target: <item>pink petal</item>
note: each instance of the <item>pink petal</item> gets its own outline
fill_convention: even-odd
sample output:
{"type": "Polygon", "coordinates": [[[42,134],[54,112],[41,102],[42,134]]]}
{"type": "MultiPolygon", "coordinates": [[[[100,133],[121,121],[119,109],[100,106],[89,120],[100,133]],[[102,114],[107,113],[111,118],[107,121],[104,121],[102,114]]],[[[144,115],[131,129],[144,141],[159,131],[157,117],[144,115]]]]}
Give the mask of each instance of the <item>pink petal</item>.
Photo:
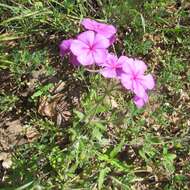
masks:
{"type": "Polygon", "coordinates": [[[135,70],[134,59],[126,57],[127,56],[121,56],[119,60],[119,62],[123,62],[125,64],[122,64],[123,71],[128,74],[132,75],[133,74],[135,70]]]}
{"type": "Polygon", "coordinates": [[[127,57],[125,56],[121,56],[121,58],[120,56],[117,62],[117,63],[123,67],[124,64],[127,64],[127,57]]]}
{"type": "Polygon", "coordinates": [[[82,20],[81,24],[87,29],[92,30],[98,33],[103,35],[103,36],[107,38],[111,38],[116,32],[116,28],[112,25],[110,25],[98,22],[94,20],[87,18],[86,18],[82,20]]]}
{"type": "Polygon", "coordinates": [[[87,65],[91,65],[94,64],[94,60],[92,54],[90,53],[85,53],[81,54],[81,55],[77,57],[77,59],[79,62],[80,63],[85,66],[87,65]]]}
{"type": "Polygon", "coordinates": [[[105,49],[96,49],[93,53],[93,55],[94,59],[97,64],[101,64],[104,63],[105,59],[106,61],[107,54],[107,50],[105,49]]]}
{"type": "Polygon", "coordinates": [[[75,66],[79,66],[80,65],[79,61],[78,61],[76,56],[72,54],[70,56],[70,63],[75,66]]]}
{"type": "Polygon", "coordinates": [[[103,65],[104,67],[108,67],[112,68],[113,66],[117,64],[118,59],[117,56],[111,53],[108,53],[105,61],[103,65]]]}
{"type": "Polygon", "coordinates": [[[137,96],[143,98],[141,97],[145,97],[143,96],[147,93],[146,92],[143,86],[137,81],[133,80],[133,85],[132,83],[133,91],[137,96]]]}
{"type": "Polygon", "coordinates": [[[116,42],[116,36],[114,35],[109,38],[110,44],[112,44],[116,42]]]}
{"type": "Polygon", "coordinates": [[[134,66],[136,73],[143,74],[144,74],[144,73],[147,69],[147,67],[145,63],[143,61],[135,59],[134,62],[134,66]]]}
{"type": "Polygon", "coordinates": [[[130,75],[125,74],[121,74],[121,82],[124,87],[129,90],[132,90],[132,81],[130,75]]]}
{"type": "Polygon", "coordinates": [[[150,90],[154,88],[155,84],[154,80],[151,74],[147,74],[149,75],[143,76],[142,80],[142,84],[144,87],[145,88],[150,90]]]}
{"type": "Polygon", "coordinates": [[[90,30],[94,30],[94,23],[96,22],[88,18],[84,18],[86,19],[83,19],[81,23],[85,28],[90,30]]]}
{"type": "Polygon", "coordinates": [[[105,68],[101,70],[100,69],[100,74],[101,74],[106,78],[116,78],[117,76],[116,70],[114,69],[109,68],[105,68]]]}
{"type": "Polygon", "coordinates": [[[100,30],[97,30],[95,31],[101,34],[107,38],[111,38],[116,32],[116,28],[114,26],[101,23],[102,26],[101,26],[100,30]]]}
{"type": "Polygon", "coordinates": [[[86,44],[86,45],[91,46],[94,44],[95,34],[93,31],[87,31],[85,32],[84,32],[78,35],[77,39],[81,41],[86,44]]]}
{"type": "Polygon", "coordinates": [[[123,68],[117,68],[116,71],[118,80],[119,78],[120,80],[123,73],[124,73],[122,69],[123,68]]]}
{"type": "Polygon", "coordinates": [[[87,52],[88,46],[81,41],[77,40],[73,40],[71,44],[70,48],[73,54],[77,56],[83,54],[87,52]]]}
{"type": "Polygon", "coordinates": [[[59,46],[60,50],[60,55],[63,56],[68,53],[70,52],[70,46],[73,40],[74,39],[69,39],[67,40],[63,40],[59,46]]]}
{"type": "Polygon", "coordinates": [[[110,45],[110,43],[108,39],[101,35],[100,34],[96,34],[94,42],[94,48],[103,49],[108,48],[110,45]]]}
{"type": "Polygon", "coordinates": [[[142,108],[144,105],[144,104],[148,102],[148,96],[146,93],[145,96],[142,98],[141,98],[137,96],[134,97],[133,100],[135,104],[138,108],[142,108]]]}

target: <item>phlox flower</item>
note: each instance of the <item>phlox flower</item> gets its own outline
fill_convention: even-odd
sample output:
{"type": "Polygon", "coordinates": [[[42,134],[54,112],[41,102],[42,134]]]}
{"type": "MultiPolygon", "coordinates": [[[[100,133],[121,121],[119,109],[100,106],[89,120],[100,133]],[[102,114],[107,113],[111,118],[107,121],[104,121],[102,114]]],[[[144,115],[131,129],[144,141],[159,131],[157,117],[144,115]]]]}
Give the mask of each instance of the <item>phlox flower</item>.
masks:
{"type": "Polygon", "coordinates": [[[124,62],[125,64],[125,58],[126,57],[122,56],[118,59],[114,54],[108,54],[106,59],[104,63],[101,66],[104,68],[100,70],[100,72],[104,77],[109,78],[119,78],[121,76],[122,72],[122,66],[124,62]]]}
{"type": "Polygon", "coordinates": [[[110,44],[108,39],[107,39],[103,36],[92,31],[87,31],[78,35],[77,39],[72,41],[70,48],[72,53],[76,56],[78,61],[83,65],[91,65],[95,63],[99,64],[103,63],[106,58],[107,54],[107,49],[105,48],[108,48],[110,44]]]}
{"type": "Polygon", "coordinates": [[[145,75],[144,73],[147,69],[147,68],[146,64],[142,61],[136,59],[128,58],[126,56],[126,61],[124,65],[123,63],[123,69],[124,73],[122,73],[121,78],[121,82],[124,87],[129,90],[130,90],[135,93],[135,95],[139,98],[144,98],[146,95],[146,90],[150,90],[154,88],[155,83],[153,78],[151,74],[149,74],[145,75]]]}
{"type": "Polygon", "coordinates": [[[77,59],[76,56],[71,53],[70,47],[73,40],[74,39],[70,39],[66,40],[63,40],[59,46],[60,52],[60,56],[62,57],[66,55],[67,53],[69,56],[69,62],[73,65],[77,66],[80,65],[80,64],[77,59]]]}
{"type": "Polygon", "coordinates": [[[86,19],[83,19],[81,23],[86,29],[94,31],[99,34],[103,35],[105,38],[109,39],[109,40],[111,44],[115,42],[116,38],[115,39],[115,34],[117,30],[116,29],[113,25],[110,25],[98,22],[94,20],[88,18],[84,18],[86,19]]]}

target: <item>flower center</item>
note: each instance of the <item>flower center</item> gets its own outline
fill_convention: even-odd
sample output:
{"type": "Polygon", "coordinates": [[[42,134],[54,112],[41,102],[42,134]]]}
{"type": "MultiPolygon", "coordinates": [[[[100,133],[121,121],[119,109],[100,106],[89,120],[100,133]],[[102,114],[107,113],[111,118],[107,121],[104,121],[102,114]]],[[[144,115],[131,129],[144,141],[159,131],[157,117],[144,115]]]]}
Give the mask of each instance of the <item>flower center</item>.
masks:
{"type": "Polygon", "coordinates": [[[92,51],[93,51],[93,46],[89,46],[89,50],[92,51]]]}
{"type": "Polygon", "coordinates": [[[94,44],[90,45],[89,43],[89,48],[88,46],[89,51],[94,51],[94,44]]]}
{"type": "Polygon", "coordinates": [[[133,79],[131,80],[138,80],[138,75],[137,74],[133,74],[131,78],[133,79]]]}

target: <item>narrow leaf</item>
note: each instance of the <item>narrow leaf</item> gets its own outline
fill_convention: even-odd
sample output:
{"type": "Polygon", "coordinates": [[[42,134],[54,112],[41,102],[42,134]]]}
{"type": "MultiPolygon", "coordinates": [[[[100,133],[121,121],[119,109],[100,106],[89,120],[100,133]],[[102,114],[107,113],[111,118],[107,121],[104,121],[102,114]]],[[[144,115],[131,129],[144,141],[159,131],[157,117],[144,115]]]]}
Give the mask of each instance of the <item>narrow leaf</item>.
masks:
{"type": "Polygon", "coordinates": [[[110,172],[110,168],[106,167],[107,168],[102,169],[100,172],[98,180],[98,189],[101,190],[104,182],[105,180],[106,175],[107,177],[108,172],[110,172]]]}
{"type": "Polygon", "coordinates": [[[120,152],[123,147],[125,143],[125,138],[123,138],[119,144],[115,147],[114,148],[111,152],[110,155],[111,158],[113,158],[120,152]]]}

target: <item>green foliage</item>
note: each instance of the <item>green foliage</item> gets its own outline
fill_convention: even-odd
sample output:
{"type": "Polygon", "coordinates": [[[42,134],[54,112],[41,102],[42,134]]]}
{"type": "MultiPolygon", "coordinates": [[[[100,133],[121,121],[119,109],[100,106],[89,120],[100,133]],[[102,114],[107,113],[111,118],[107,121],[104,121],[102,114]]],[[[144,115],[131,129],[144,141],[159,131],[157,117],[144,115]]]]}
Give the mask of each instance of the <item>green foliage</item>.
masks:
{"type": "Polygon", "coordinates": [[[174,162],[175,157],[176,159],[176,155],[174,154],[168,153],[167,147],[164,147],[163,150],[163,164],[166,169],[169,173],[173,173],[175,170],[175,168],[173,164],[174,162]]]}
{"type": "Polygon", "coordinates": [[[32,99],[36,99],[43,95],[45,95],[49,93],[49,90],[54,86],[52,85],[54,84],[50,83],[46,85],[45,86],[39,87],[38,88],[35,92],[31,97],[32,99]]]}
{"type": "Polygon", "coordinates": [[[19,99],[17,96],[11,95],[13,96],[9,95],[2,94],[1,96],[0,94],[0,112],[7,112],[12,111],[13,107],[14,109],[16,104],[19,99]]]}
{"type": "MultiPolygon", "coordinates": [[[[109,171],[110,173],[110,169],[111,168],[107,167],[102,169],[101,168],[98,180],[98,189],[102,189],[105,178],[107,175],[109,171]]],[[[104,163],[103,166],[105,167],[104,163]]]]}

